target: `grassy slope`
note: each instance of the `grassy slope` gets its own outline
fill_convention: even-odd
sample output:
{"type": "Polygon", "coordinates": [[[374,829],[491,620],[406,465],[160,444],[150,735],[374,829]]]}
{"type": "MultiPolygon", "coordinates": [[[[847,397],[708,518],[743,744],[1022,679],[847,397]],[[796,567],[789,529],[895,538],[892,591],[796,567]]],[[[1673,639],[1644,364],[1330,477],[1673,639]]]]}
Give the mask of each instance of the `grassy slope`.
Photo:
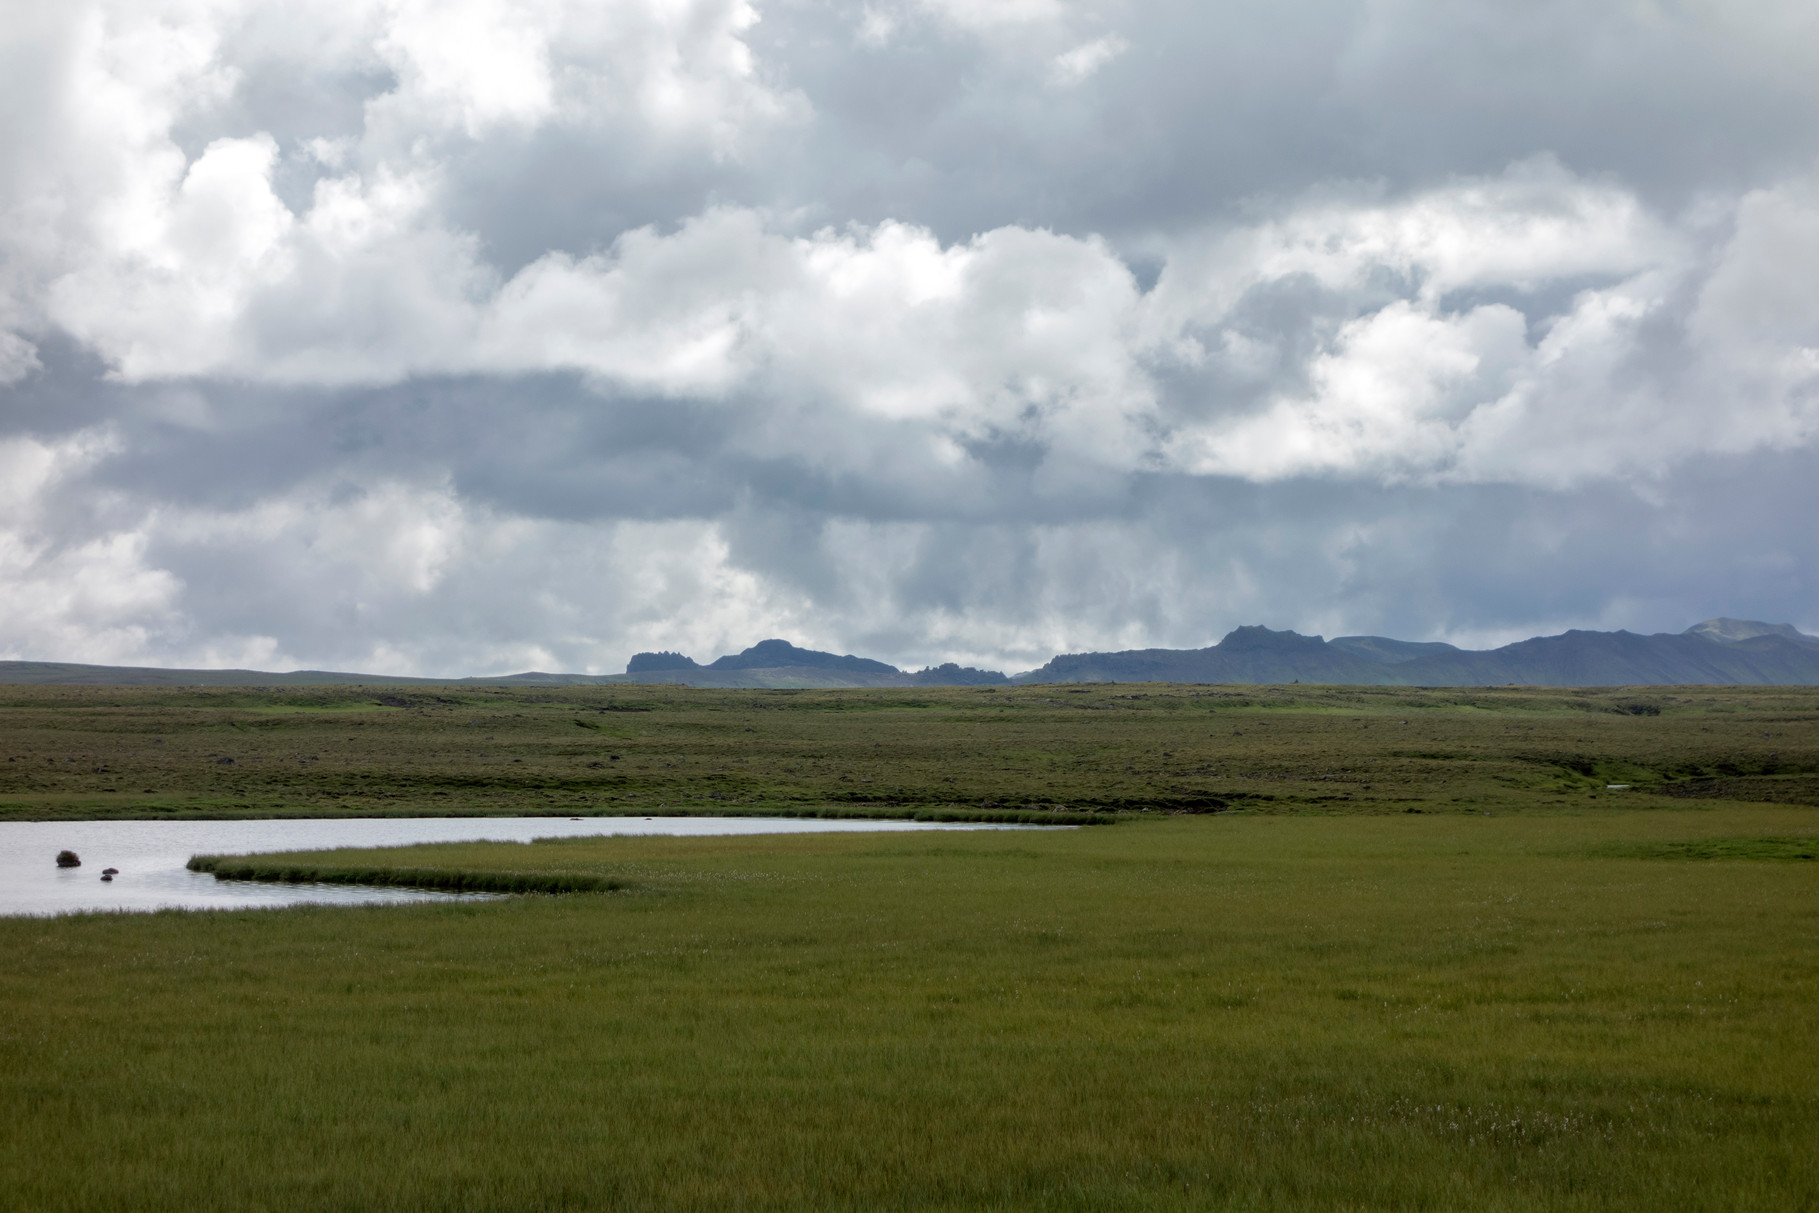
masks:
{"type": "Polygon", "coordinates": [[[1819,1200],[1819,1059],[1810,1045],[1819,963],[1819,864],[1689,856],[1791,853],[1718,840],[1812,837],[1811,809],[1731,806],[1499,815],[1181,817],[1062,832],[574,841],[409,848],[364,856],[374,866],[607,876],[633,891],[470,904],[0,921],[0,1207],[42,1210],[693,1208],[1798,1209],[1819,1200]]]}
{"type": "Polygon", "coordinates": [[[1593,803],[1611,781],[1688,795],[1819,804],[1819,688],[1652,688],[1604,691],[1139,686],[726,692],[664,687],[211,689],[0,687],[0,818],[650,812],[657,809],[774,811],[833,805],[884,811],[1239,806],[1262,810],[1428,811],[1593,803]]]}

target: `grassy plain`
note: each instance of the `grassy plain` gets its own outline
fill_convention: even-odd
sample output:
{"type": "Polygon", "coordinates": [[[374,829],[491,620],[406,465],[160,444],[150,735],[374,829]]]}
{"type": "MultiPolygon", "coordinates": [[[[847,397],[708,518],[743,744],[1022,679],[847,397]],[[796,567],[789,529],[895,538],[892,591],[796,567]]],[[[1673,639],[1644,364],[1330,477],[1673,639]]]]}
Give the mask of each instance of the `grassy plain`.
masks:
{"type": "MultiPolygon", "coordinates": [[[[373,865],[607,876],[625,891],[435,905],[0,920],[0,1207],[35,1210],[392,1209],[1805,1209],[1819,1202],[1819,1062],[1811,1038],[1819,964],[1819,872],[1811,861],[1686,858],[1685,842],[1813,836],[1811,809],[1735,806],[1505,815],[1149,817],[1100,830],[457,844],[365,854],[373,865]]],[[[297,862],[355,861],[344,851],[297,862]]]]}
{"type": "Polygon", "coordinates": [[[457,704],[356,692],[0,691],[6,801],[15,817],[377,812],[908,811],[925,806],[1122,808],[1108,829],[470,844],[273,857],[273,866],[412,871],[617,891],[405,906],[0,920],[0,1207],[37,1210],[946,1209],[1798,1209],[1819,1207],[1819,862],[1819,691],[1688,688],[1603,692],[1099,687],[980,692],[688,692],[673,688],[449,693],[457,704]]]}
{"type": "Polygon", "coordinates": [[[1042,810],[1475,811],[1586,804],[1634,793],[1819,804],[1819,688],[1468,689],[1146,686],[731,692],[670,687],[224,689],[0,687],[0,819],[367,815],[556,814],[873,809],[881,812],[1042,810]]]}

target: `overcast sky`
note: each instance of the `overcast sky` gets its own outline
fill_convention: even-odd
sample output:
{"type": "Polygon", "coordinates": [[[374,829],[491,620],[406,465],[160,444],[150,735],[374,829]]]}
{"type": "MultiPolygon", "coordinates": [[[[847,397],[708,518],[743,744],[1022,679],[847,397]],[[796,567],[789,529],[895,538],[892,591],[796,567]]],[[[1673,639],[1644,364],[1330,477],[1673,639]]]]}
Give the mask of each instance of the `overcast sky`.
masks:
{"type": "Polygon", "coordinates": [[[634,650],[675,648],[705,660],[771,636],[915,667],[947,660],[1019,671],[1063,650],[1207,645],[1239,623],[1485,645],[1576,626],[1672,632],[1715,614],[1819,625],[1819,8],[1810,0],[1195,0],[1076,3],[1071,0],[355,0],[304,5],[217,0],[0,1],[0,657],[119,663],[315,667],[439,675],[541,670],[617,672],[634,650]]]}

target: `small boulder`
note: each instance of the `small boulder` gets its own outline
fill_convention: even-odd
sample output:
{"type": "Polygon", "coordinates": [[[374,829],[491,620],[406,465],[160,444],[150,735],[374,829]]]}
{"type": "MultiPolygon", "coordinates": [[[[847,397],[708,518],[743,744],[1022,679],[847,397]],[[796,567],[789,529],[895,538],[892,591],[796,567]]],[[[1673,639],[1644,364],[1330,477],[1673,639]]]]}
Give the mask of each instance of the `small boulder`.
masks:
{"type": "Polygon", "coordinates": [[[99,878],[103,882],[112,882],[114,878],[112,875],[104,874],[99,878]]]}
{"type": "Polygon", "coordinates": [[[112,867],[104,868],[102,875],[105,876],[110,877],[118,874],[119,869],[112,867]]]}
{"type": "Polygon", "coordinates": [[[56,857],[56,865],[61,868],[72,868],[81,866],[81,860],[75,852],[68,850],[61,850],[56,857]]]}

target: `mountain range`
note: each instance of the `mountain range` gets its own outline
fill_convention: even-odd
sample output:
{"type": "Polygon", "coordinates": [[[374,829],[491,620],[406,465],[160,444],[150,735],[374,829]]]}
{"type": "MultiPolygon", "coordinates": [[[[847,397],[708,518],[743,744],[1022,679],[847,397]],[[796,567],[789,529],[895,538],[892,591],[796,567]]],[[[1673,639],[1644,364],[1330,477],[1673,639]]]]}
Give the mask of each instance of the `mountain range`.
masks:
{"type": "Polygon", "coordinates": [[[911,673],[869,658],[805,649],[775,638],[703,665],[678,652],[637,653],[621,675],[527,673],[486,678],[438,679],[322,671],[191,670],[18,661],[0,662],[0,683],[107,685],[590,685],[624,683],[670,683],[709,687],[833,688],[838,687],[993,686],[1072,682],[1303,683],[1428,686],[1819,685],[1819,639],[1786,625],[1717,617],[1676,633],[1570,631],[1486,650],[1470,650],[1439,642],[1412,642],[1374,636],[1326,638],[1254,626],[1237,627],[1216,644],[1196,650],[1151,649],[1057,655],[1040,668],[1012,676],[949,663],[911,673]]]}
{"type": "Polygon", "coordinates": [[[1819,684],[1819,639],[1785,625],[1714,618],[1678,634],[1581,631],[1533,638],[1490,650],[1468,650],[1440,642],[1409,642],[1374,636],[1346,636],[1331,640],[1261,627],[1239,627],[1213,646],[1195,650],[1158,649],[1062,655],[1015,679],[1019,683],[1160,681],[1212,683],[1317,683],[1363,685],[1468,686],[1503,685],[1582,686],[1723,684],[1786,685],[1819,684]]]}

